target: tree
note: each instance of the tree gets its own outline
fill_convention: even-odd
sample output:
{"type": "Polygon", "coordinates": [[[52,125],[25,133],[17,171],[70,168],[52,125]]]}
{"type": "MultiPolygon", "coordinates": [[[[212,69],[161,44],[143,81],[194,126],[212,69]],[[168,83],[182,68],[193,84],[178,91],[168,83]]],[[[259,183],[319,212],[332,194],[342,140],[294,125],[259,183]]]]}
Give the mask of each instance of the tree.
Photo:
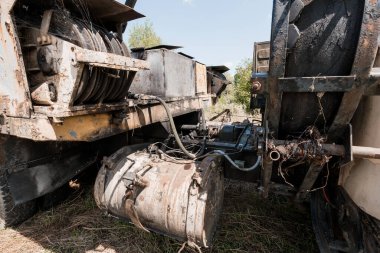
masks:
{"type": "Polygon", "coordinates": [[[236,73],[234,77],[234,86],[235,84],[234,93],[234,99],[237,104],[239,104],[243,105],[244,109],[248,112],[250,108],[251,90],[251,86],[252,64],[252,60],[250,59],[244,59],[236,68],[236,73]]]}
{"type": "Polygon", "coordinates": [[[128,40],[130,48],[134,48],[143,47],[147,48],[159,45],[161,44],[161,38],[155,33],[152,22],[148,20],[142,24],[138,24],[133,27],[132,28],[128,40]]]}

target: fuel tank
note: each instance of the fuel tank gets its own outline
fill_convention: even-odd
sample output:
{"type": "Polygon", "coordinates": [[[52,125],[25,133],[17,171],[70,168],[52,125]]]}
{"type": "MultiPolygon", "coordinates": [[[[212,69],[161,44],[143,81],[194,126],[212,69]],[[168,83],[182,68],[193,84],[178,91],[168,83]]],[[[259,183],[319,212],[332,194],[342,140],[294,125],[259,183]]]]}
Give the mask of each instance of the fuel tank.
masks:
{"type": "MultiPolygon", "coordinates": [[[[340,183],[352,199],[363,211],[380,220],[380,197],[379,199],[380,186],[379,182],[380,176],[380,161],[375,159],[355,159],[354,163],[351,164],[342,168],[340,175],[340,183]]],[[[379,96],[364,97],[355,115],[353,122],[353,139],[354,145],[380,148],[380,119],[378,115],[380,114],[380,108],[379,106],[380,100],[379,96]]]]}
{"type": "Polygon", "coordinates": [[[213,157],[205,158],[202,162],[186,161],[176,161],[164,156],[151,155],[145,151],[128,154],[131,147],[125,147],[104,161],[96,180],[94,194],[98,206],[111,214],[121,218],[127,218],[138,227],[146,231],[155,231],[203,247],[209,247],[216,228],[216,224],[222,207],[223,197],[223,175],[221,167],[221,158],[213,157]]]}

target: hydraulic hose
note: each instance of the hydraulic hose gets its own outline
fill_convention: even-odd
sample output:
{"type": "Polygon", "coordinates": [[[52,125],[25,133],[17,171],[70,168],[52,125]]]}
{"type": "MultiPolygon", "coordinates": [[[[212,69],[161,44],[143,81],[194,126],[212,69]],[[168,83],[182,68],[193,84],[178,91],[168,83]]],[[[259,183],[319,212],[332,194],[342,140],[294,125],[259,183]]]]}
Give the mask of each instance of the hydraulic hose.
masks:
{"type": "Polygon", "coordinates": [[[241,171],[248,172],[253,171],[257,169],[261,163],[262,157],[260,156],[259,155],[256,162],[252,167],[246,168],[242,168],[237,165],[226,153],[220,150],[214,150],[213,153],[221,155],[235,168],[241,171]]]}
{"type": "MultiPolygon", "coordinates": [[[[172,131],[175,139],[179,147],[188,158],[195,159],[196,157],[196,155],[189,152],[184,146],[177,132],[173,117],[167,104],[164,100],[156,96],[148,95],[150,96],[141,96],[140,99],[155,100],[156,100],[162,104],[168,116],[171,128],[172,131]]],[[[203,113],[202,118],[204,118],[204,114],[203,113]]]]}
{"type": "MultiPolygon", "coordinates": [[[[185,155],[192,159],[198,158],[196,157],[198,156],[188,151],[184,146],[180,138],[176,129],[176,128],[172,114],[166,102],[162,99],[156,96],[148,95],[150,96],[138,95],[133,95],[138,97],[136,97],[136,98],[148,100],[156,100],[162,104],[168,116],[171,128],[172,131],[178,146],[182,150],[185,155]]],[[[252,171],[257,169],[261,163],[262,157],[258,156],[256,163],[251,167],[247,168],[241,168],[224,152],[220,150],[216,150],[210,153],[211,154],[217,154],[221,155],[226,158],[227,161],[235,168],[242,171],[247,172],[252,171]]],[[[205,115],[203,109],[202,112],[202,124],[205,124],[205,115]]]]}

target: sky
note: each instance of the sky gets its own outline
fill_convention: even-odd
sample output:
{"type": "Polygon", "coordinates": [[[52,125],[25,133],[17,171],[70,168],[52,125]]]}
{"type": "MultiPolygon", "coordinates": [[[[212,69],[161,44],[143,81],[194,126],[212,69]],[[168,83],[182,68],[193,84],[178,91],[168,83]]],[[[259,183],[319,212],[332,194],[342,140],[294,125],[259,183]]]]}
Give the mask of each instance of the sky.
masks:
{"type": "Polygon", "coordinates": [[[155,0],[138,0],[134,9],[147,17],[130,23],[125,35],[127,38],[129,29],[135,24],[145,22],[146,18],[152,22],[156,33],[161,37],[163,44],[175,45],[185,47],[178,52],[183,52],[194,57],[198,61],[208,65],[225,65],[233,69],[246,58],[252,58],[254,42],[267,41],[270,37],[270,32],[272,8],[272,0],[165,0],[161,1],[155,0]]]}

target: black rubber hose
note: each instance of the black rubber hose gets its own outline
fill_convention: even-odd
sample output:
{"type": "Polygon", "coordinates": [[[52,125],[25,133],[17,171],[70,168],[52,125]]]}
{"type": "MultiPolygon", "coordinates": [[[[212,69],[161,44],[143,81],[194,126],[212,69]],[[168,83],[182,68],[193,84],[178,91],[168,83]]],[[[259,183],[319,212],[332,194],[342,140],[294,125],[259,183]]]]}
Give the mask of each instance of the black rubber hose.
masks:
{"type": "MultiPolygon", "coordinates": [[[[179,147],[188,158],[195,159],[196,157],[196,155],[189,152],[184,146],[177,132],[173,117],[167,104],[164,100],[156,96],[152,96],[150,95],[148,96],[137,96],[141,99],[150,100],[156,100],[160,102],[163,106],[168,116],[171,128],[176,141],[179,147]]],[[[204,118],[204,114],[203,113],[202,118],[204,118]]]]}

